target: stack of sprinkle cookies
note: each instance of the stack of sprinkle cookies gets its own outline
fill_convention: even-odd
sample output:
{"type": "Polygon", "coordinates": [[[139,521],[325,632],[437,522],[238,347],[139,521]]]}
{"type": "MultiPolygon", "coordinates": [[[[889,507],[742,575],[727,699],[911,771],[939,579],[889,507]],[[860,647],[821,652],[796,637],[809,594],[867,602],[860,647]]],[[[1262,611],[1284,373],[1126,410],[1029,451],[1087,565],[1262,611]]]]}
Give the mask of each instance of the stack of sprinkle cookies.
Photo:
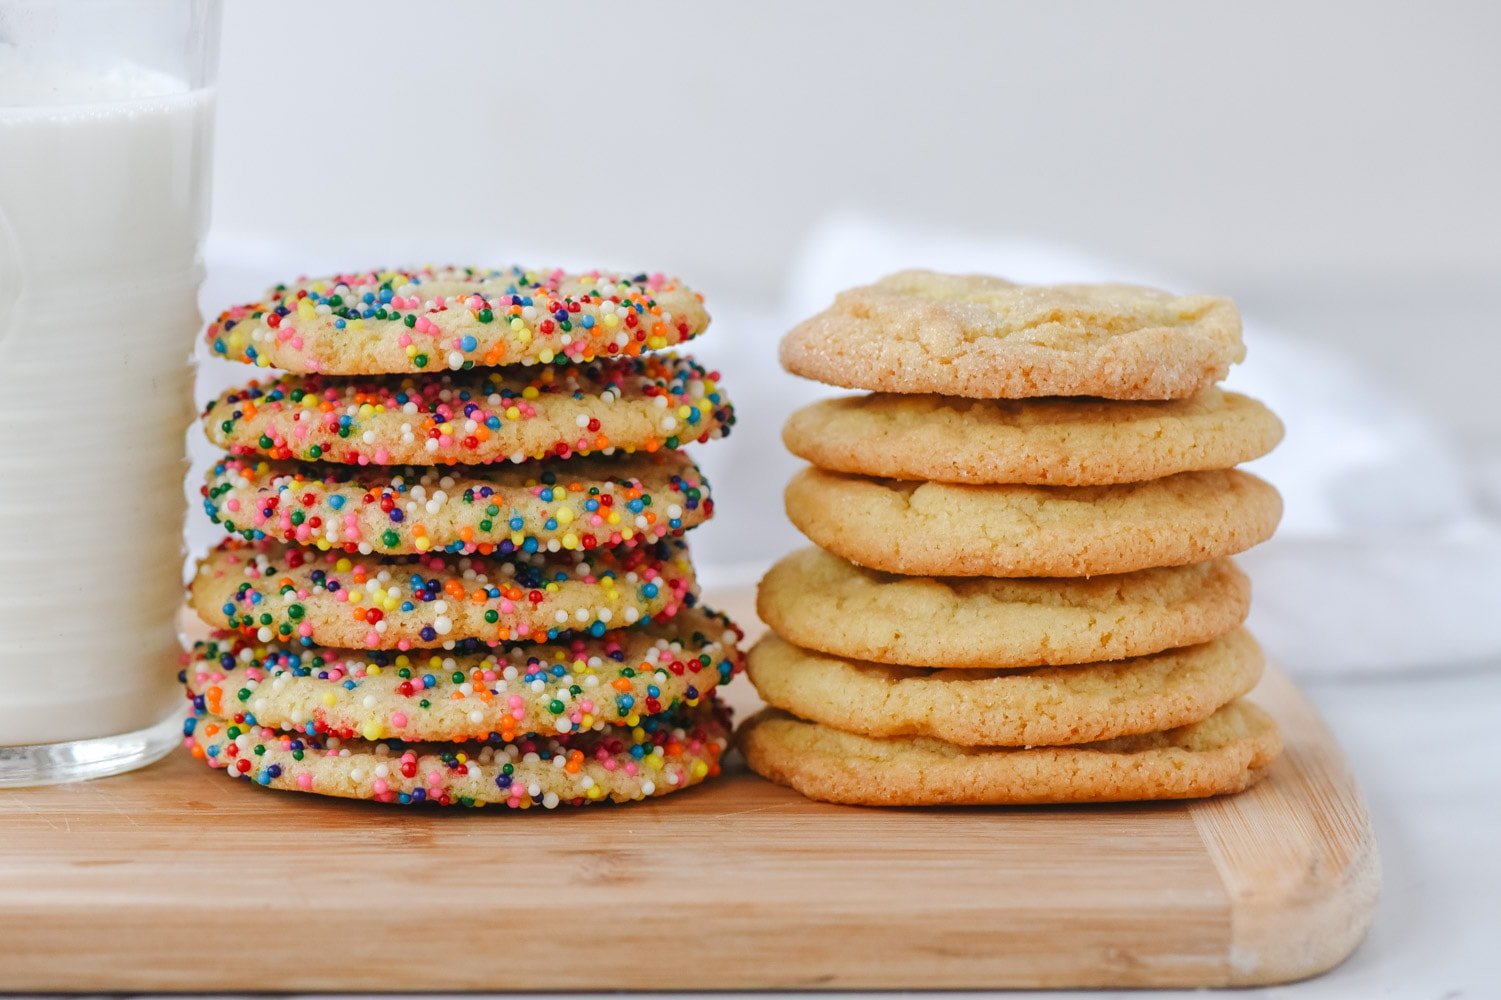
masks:
{"type": "Polygon", "coordinates": [[[1243,355],[1238,312],[1229,300],[1113,285],[1020,286],[996,278],[905,272],[839,295],[832,307],[789,332],[781,346],[782,363],[793,373],[870,394],[823,401],[795,413],[783,432],[789,450],[812,463],[786,489],[787,514],[817,546],[777,563],[760,585],[757,610],[772,630],[749,654],[748,675],[770,707],[745,723],[739,741],[753,770],[819,800],[878,805],[1021,804],[1192,798],[1239,791],[1255,783],[1282,748],[1273,720],[1242,698],[1263,673],[1262,651],[1241,627],[1249,608],[1249,582],[1229,557],[1271,536],[1281,515],[1280,497],[1268,484],[1233,467],[1267,453],[1282,437],[1280,421],[1258,402],[1215,386],[1243,355]]]}
{"type": "Polygon", "coordinates": [[[734,415],[713,374],[687,357],[653,351],[686,341],[704,331],[709,319],[696,292],[661,276],[447,268],[350,274],[276,287],[263,302],[231,309],[210,326],[206,337],[214,354],[282,372],[222,394],[202,415],[207,437],[226,450],[202,486],[204,509],[231,535],[198,564],[189,603],[215,631],[186,654],[182,679],[194,710],[184,740],[193,755],[234,777],[275,788],[401,804],[539,806],[637,800],[682,789],[718,773],[728,738],[728,715],[713,693],[741,669],[740,631],[727,617],[698,605],[694,573],[681,535],[714,512],[708,485],[681,446],[727,435],[734,415]]]}

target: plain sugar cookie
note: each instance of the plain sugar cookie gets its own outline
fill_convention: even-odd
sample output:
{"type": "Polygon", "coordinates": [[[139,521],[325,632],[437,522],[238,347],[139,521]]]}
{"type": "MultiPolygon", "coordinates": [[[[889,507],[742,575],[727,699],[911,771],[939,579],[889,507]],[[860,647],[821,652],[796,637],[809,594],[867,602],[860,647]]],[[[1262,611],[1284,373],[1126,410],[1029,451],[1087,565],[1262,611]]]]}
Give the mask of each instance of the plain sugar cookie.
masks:
{"type": "Polygon", "coordinates": [[[771,633],[761,639],[748,656],[748,675],[765,702],[796,716],[840,730],[872,737],[925,736],[964,746],[1017,746],[1078,744],[1169,729],[1198,722],[1253,688],[1265,666],[1259,647],[1243,629],[1204,644],[1118,662],[1016,670],[936,670],[866,663],[800,649],[771,633]]]}
{"type": "Polygon", "coordinates": [[[781,435],[789,451],[826,470],[898,479],[980,484],[1103,485],[1149,480],[1183,472],[1226,469],[1265,455],[1282,439],[1283,425],[1267,407],[1249,397],[1212,387],[1190,398],[1166,401],[1123,401],[1075,398],[977,400],[943,396],[882,393],[822,400],[794,412],[781,435]]]}
{"type": "Polygon", "coordinates": [[[903,575],[1025,577],[1081,577],[1187,564],[1241,552],[1271,536],[1281,516],[1281,496],[1266,482],[1239,470],[1187,473],[1148,482],[1098,487],[977,486],[864,478],[807,468],[791,479],[785,493],[787,514],[797,528],[818,546],[861,565],[903,575]]]}
{"type": "Polygon", "coordinates": [[[1282,749],[1277,725],[1263,711],[1242,700],[1225,706],[1204,721],[1173,730],[1069,747],[969,748],[925,737],[871,738],[804,721],[772,708],[748,719],[737,732],[737,742],[754,772],[821,801],[877,806],[1014,805],[1136,801],[1198,798],[1242,791],[1257,782],[1282,749]]]}
{"type": "Polygon", "coordinates": [[[1248,615],[1251,592],[1249,579],[1227,558],[1182,566],[1084,578],[911,577],[861,567],[817,548],[805,548],[777,562],[759,584],[757,615],[785,640],[807,648],[859,660],[911,666],[986,669],[1082,663],[1121,659],[1208,641],[1235,629],[1248,615]]]}

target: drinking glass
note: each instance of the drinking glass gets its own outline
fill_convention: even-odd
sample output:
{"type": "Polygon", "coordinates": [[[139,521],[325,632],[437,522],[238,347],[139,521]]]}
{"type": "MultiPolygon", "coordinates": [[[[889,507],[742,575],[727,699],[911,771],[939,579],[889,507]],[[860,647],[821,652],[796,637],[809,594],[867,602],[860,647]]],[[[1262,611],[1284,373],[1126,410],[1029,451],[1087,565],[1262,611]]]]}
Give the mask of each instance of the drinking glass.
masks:
{"type": "Polygon", "coordinates": [[[196,300],[202,269],[200,250],[207,222],[220,0],[0,0],[0,786],[54,783],[119,773],[156,760],[177,743],[182,715],[178,670],[177,619],[182,600],[185,429],[193,417],[191,346],[201,321],[196,300]]]}

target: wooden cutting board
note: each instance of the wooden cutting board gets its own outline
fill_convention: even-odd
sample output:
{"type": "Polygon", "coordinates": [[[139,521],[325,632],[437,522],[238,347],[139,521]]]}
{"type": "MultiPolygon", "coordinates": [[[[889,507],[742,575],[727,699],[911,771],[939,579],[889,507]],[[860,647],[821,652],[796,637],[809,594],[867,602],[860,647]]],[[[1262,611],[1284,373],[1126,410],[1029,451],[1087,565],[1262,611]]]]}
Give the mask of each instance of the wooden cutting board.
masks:
{"type": "MultiPolygon", "coordinates": [[[[1285,981],[1324,971],[1352,951],[1372,917],[1379,883],[1377,852],[1364,806],[1338,749],[1316,712],[1275,668],[1254,695],[1283,725],[1288,749],[1262,784],[1239,796],[1185,804],[1009,809],[881,810],[816,804],[752,776],[734,758],[725,778],[660,801],[547,813],[405,809],[267,791],[225,778],[180,753],[134,774],[82,784],[0,792],[0,991],[345,991],[1214,986],[1285,981]]],[[[754,691],[741,679],[732,688],[742,713],[755,707],[754,691]]]]}

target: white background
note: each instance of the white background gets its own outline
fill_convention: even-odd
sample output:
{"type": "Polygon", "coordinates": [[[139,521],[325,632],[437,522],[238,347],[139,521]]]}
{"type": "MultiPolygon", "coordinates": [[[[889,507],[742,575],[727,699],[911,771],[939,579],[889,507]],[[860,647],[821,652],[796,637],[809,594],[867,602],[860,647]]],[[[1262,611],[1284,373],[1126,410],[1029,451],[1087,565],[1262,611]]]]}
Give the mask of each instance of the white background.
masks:
{"type": "MultiPolygon", "coordinates": [[[[255,0],[226,5],[214,222],[219,233],[262,234],[293,246],[325,244],[336,233],[362,249],[349,267],[393,258],[528,255],[676,272],[714,296],[779,296],[799,242],[826,213],[851,208],[976,232],[1047,238],[1182,278],[1193,289],[1234,295],[1248,312],[1351,349],[1472,436],[1501,426],[1487,400],[1501,357],[1495,296],[1501,283],[1501,5],[1475,2],[968,2],[706,2],[550,3],[255,0]]],[[[719,328],[714,336],[772,340],[780,330],[719,328]]]]}

